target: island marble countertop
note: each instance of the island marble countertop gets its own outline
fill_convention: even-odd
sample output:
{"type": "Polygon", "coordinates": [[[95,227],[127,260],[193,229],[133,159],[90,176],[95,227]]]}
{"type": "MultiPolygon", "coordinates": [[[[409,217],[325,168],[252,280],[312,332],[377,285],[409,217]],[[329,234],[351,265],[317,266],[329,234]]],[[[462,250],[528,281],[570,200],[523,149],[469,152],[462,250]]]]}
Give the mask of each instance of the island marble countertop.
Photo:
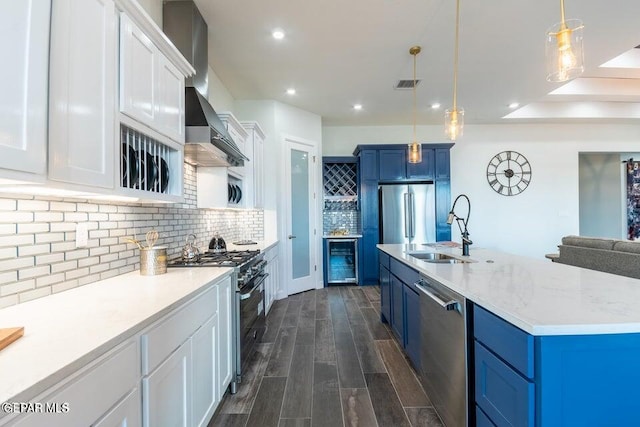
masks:
{"type": "Polygon", "coordinates": [[[196,295],[206,285],[230,275],[233,269],[224,267],[201,267],[197,268],[169,268],[166,274],[145,277],[135,271],[0,310],[0,327],[24,326],[24,336],[0,351],[0,403],[7,401],[28,401],[143,329],[196,295]]]}
{"type": "Polygon", "coordinates": [[[601,334],[640,333],[640,280],[552,262],[548,260],[535,259],[487,249],[471,248],[470,257],[462,257],[460,248],[434,248],[424,245],[380,244],[378,248],[428,277],[446,286],[470,300],[532,335],[576,335],[601,334]],[[454,264],[429,263],[407,254],[414,251],[446,253],[462,259],[466,258],[474,262],[454,264]]]}

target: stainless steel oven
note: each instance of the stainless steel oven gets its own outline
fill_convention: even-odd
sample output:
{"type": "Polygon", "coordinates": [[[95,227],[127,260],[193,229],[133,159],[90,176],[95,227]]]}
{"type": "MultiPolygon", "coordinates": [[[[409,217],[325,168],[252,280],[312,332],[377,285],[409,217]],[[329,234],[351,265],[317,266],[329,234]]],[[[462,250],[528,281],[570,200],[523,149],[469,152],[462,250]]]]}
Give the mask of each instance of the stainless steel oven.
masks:
{"type": "Polygon", "coordinates": [[[236,356],[237,380],[241,380],[242,369],[248,358],[255,343],[260,341],[265,332],[265,318],[266,312],[265,299],[264,282],[269,273],[264,272],[263,260],[255,268],[259,269],[255,275],[237,291],[236,295],[238,314],[237,345],[238,352],[236,356]]]}

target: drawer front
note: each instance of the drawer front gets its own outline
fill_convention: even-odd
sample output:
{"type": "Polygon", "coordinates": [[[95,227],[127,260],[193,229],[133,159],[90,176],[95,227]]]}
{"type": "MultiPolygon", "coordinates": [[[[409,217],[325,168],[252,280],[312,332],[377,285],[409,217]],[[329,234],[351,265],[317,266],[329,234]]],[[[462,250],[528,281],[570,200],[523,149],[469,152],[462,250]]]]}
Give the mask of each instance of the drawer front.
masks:
{"type": "Polygon", "coordinates": [[[385,268],[389,269],[389,264],[390,256],[384,252],[383,251],[379,251],[379,263],[385,267],[385,268]]]}
{"type": "Polygon", "coordinates": [[[476,427],[496,427],[495,425],[481,409],[476,405],[476,427]]]}
{"type": "Polygon", "coordinates": [[[534,413],[535,385],[527,380],[488,350],[476,340],[475,345],[475,399],[476,403],[498,427],[507,426],[514,426],[521,427],[534,426],[534,413]]]}
{"type": "Polygon", "coordinates": [[[395,259],[390,259],[390,271],[403,282],[408,285],[417,292],[414,285],[420,278],[419,273],[402,263],[395,259]]]}
{"type": "Polygon", "coordinates": [[[533,336],[530,335],[477,305],[474,305],[474,335],[477,340],[481,342],[523,375],[531,379],[534,379],[534,343],[533,336]]]}
{"type": "Polygon", "coordinates": [[[208,290],[162,320],[142,336],[142,375],[147,375],[177,348],[183,343],[203,324],[218,311],[218,286],[214,285],[208,290]]]}
{"type": "Polygon", "coordinates": [[[33,399],[34,402],[51,402],[60,405],[68,403],[67,410],[60,408],[61,413],[32,413],[19,417],[14,425],[22,427],[49,426],[53,427],[74,426],[86,426],[91,425],[96,421],[121,399],[138,386],[139,376],[139,354],[137,342],[132,340],[119,347],[100,359],[96,364],[77,376],[72,375],[73,379],[52,393],[33,399]]]}

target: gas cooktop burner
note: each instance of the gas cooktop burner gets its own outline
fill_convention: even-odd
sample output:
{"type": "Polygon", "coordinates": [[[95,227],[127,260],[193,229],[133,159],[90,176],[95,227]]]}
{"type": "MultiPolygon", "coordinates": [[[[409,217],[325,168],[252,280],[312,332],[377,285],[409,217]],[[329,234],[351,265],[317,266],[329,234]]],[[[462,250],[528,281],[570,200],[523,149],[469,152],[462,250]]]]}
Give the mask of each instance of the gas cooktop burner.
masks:
{"type": "Polygon", "coordinates": [[[253,258],[259,254],[260,250],[248,250],[244,251],[230,251],[223,253],[215,253],[207,252],[201,255],[200,259],[195,262],[186,262],[179,258],[171,261],[168,264],[169,267],[186,267],[209,266],[213,266],[236,267],[253,258]]]}

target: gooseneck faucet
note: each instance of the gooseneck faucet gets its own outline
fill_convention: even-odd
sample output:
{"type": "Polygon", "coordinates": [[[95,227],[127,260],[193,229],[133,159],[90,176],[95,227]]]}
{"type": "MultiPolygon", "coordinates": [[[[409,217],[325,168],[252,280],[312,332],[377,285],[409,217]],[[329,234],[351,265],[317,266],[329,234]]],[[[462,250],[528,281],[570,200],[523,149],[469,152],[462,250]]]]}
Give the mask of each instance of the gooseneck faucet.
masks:
{"type": "Polygon", "coordinates": [[[467,227],[470,215],[471,206],[469,198],[464,194],[459,194],[456,198],[450,211],[447,218],[447,224],[451,225],[455,219],[457,223],[461,233],[462,239],[462,256],[469,256],[469,247],[473,242],[469,238],[469,233],[467,227]],[[456,215],[454,211],[456,204],[461,197],[465,198],[468,204],[468,211],[465,219],[461,218],[456,215]]]}

